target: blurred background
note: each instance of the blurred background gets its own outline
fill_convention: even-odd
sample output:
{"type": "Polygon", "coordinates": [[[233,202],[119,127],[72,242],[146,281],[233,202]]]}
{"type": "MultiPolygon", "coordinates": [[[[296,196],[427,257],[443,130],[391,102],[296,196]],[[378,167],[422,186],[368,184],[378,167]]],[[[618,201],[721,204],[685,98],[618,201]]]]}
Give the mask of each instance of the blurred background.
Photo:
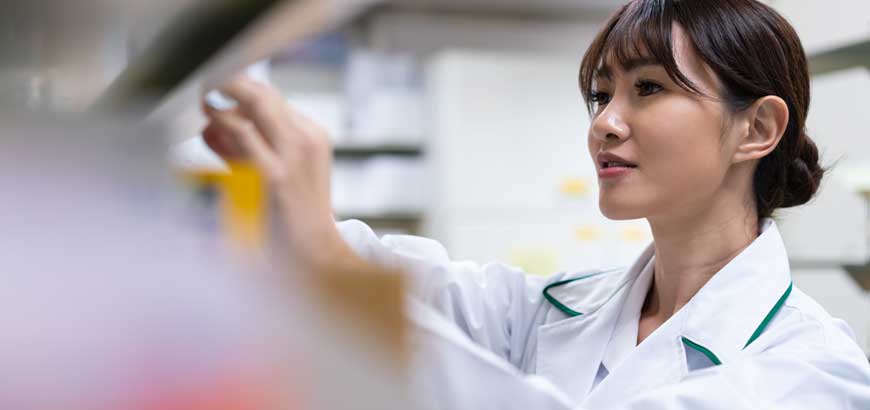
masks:
{"type": "MultiPolygon", "coordinates": [[[[97,0],[75,1],[3,1],[0,16],[0,89],[2,160],[0,220],[11,272],[88,271],[92,276],[111,271],[139,272],[153,283],[146,289],[175,292],[184,300],[212,270],[195,261],[213,259],[223,246],[211,239],[229,231],[256,243],[259,233],[239,234],[238,224],[268,217],[269,201],[223,180],[227,167],[200,140],[199,96],[228,74],[243,69],[283,90],[289,102],[329,130],[334,143],[333,204],[337,219],[361,219],[383,234],[404,233],[431,237],[443,242],[454,259],[499,260],[538,274],[630,263],[652,238],[644,221],[609,222],[598,212],[596,176],[585,146],[589,120],[577,86],[578,62],[602,23],[623,0],[420,0],[244,1],[97,0]],[[141,253],[153,248],[158,259],[141,253]],[[70,241],[83,249],[71,252],[70,241]]],[[[863,0],[766,0],[794,24],[811,59],[813,99],[807,128],[832,168],[817,198],[809,205],[777,214],[788,248],[795,282],[833,314],[849,322],[866,353],[870,350],[870,141],[866,138],[870,88],[870,3],[863,0]]],[[[277,314],[286,309],[269,303],[262,289],[206,301],[224,309],[264,309],[277,314]]],[[[8,278],[37,294],[57,277],[23,280],[20,273],[8,278]]],[[[204,285],[205,292],[233,288],[236,279],[224,278],[204,285]]],[[[65,310],[78,301],[53,298],[39,309],[65,310]]],[[[241,328],[214,324],[232,346],[241,328]]],[[[175,307],[189,313],[193,324],[216,310],[175,307]]],[[[19,316],[4,318],[22,329],[30,329],[19,316]]],[[[254,281],[269,289],[275,280],[266,275],[254,281]]],[[[252,349],[266,358],[273,347],[252,349]]],[[[137,293],[146,307],[152,295],[137,293]]]]}

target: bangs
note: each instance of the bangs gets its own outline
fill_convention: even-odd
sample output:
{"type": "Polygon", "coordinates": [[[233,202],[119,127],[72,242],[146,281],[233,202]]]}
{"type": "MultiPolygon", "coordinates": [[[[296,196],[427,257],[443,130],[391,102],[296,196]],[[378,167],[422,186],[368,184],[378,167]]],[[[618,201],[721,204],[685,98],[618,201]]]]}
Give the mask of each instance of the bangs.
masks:
{"type": "Polygon", "coordinates": [[[593,41],[582,60],[579,76],[580,88],[590,114],[594,112],[594,103],[592,96],[597,78],[602,77],[609,78],[617,67],[624,71],[628,71],[639,62],[650,62],[662,66],[673,81],[688,91],[701,95],[701,91],[680,71],[674,57],[672,29],[676,19],[670,0],[640,0],[630,2],[618,10],[608,21],[593,41]]]}

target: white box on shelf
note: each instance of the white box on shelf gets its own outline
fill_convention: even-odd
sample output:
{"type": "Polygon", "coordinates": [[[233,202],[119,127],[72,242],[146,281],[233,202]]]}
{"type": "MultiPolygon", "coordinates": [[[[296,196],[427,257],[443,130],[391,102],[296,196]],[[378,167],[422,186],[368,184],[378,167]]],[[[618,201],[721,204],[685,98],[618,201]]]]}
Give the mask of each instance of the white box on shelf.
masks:
{"type": "Polygon", "coordinates": [[[333,180],[332,191],[334,208],[339,215],[386,217],[394,215],[413,215],[420,214],[426,205],[428,197],[425,164],[417,158],[411,158],[388,156],[376,156],[366,159],[346,159],[336,160],[333,170],[333,180]]]}
{"type": "Polygon", "coordinates": [[[423,131],[423,117],[422,96],[418,90],[400,89],[385,89],[375,91],[367,96],[364,103],[356,105],[351,113],[351,122],[355,142],[374,145],[412,145],[421,143],[421,135],[423,131]]]}
{"type": "Polygon", "coordinates": [[[339,144],[346,140],[348,133],[347,124],[348,120],[346,99],[343,95],[336,93],[293,93],[287,98],[291,106],[323,127],[329,134],[334,144],[339,144]]]}

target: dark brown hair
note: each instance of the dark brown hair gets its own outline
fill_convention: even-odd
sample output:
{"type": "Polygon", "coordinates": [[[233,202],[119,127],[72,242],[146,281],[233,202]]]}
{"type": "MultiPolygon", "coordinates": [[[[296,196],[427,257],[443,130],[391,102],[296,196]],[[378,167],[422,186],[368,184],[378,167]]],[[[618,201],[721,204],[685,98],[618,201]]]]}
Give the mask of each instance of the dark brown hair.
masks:
{"type": "Polygon", "coordinates": [[[809,201],[817,191],[825,171],[820,165],[818,149],[804,130],[810,99],[810,87],[806,55],[797,34],[789,23],[773,9],[755,0],[634,0],[617,10],[596,37],[584,57],[580,69],[580,87],[590,113],[594,110],[593,89],[596,77],[604,61],[613,62],[624,67],[635,57],[649,57],[661,64],[673,81],[688,91],[704,95],[679,69],[674,57],[672,29],[674,22],[682,27],[701,60],[714,71],[722,85],[720,93],[727,107],[736,112],[746,109],[759,98],[772,95],[782,98],[788,106],[789,116],[788,125],[778,146],[758,163],[753,182],[754,196],[759,218],[769,217],[775,209],[801,205],[809,201]]]}

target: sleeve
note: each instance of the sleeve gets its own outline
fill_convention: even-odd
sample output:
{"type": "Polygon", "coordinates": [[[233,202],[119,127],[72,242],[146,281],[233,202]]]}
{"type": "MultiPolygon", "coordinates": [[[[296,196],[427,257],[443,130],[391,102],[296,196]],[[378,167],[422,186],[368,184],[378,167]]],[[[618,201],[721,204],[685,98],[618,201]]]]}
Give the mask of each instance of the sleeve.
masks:
{"type": "Polygon", "coordinates": [[[411,276],[410,290],[413,297],[432,308],[463,331],[468,338],[488,350],[518,366],[523,356],[522,350],[533,327],[542,320],[546,312],[542,291],[546,284],[561,277],[557,275],[547,278],[530,276],[518,269],[503,264],[491,263],[482,266],[472,262],[459,262],[451,261],[444,247],[436,241],[419,237],[403,235],[387,235],[381,239],[366,225],[360,221],[350,220],[338,224],[339,230],[346,241],[363,258],[384,267],[404,271],[411,276]]]}

